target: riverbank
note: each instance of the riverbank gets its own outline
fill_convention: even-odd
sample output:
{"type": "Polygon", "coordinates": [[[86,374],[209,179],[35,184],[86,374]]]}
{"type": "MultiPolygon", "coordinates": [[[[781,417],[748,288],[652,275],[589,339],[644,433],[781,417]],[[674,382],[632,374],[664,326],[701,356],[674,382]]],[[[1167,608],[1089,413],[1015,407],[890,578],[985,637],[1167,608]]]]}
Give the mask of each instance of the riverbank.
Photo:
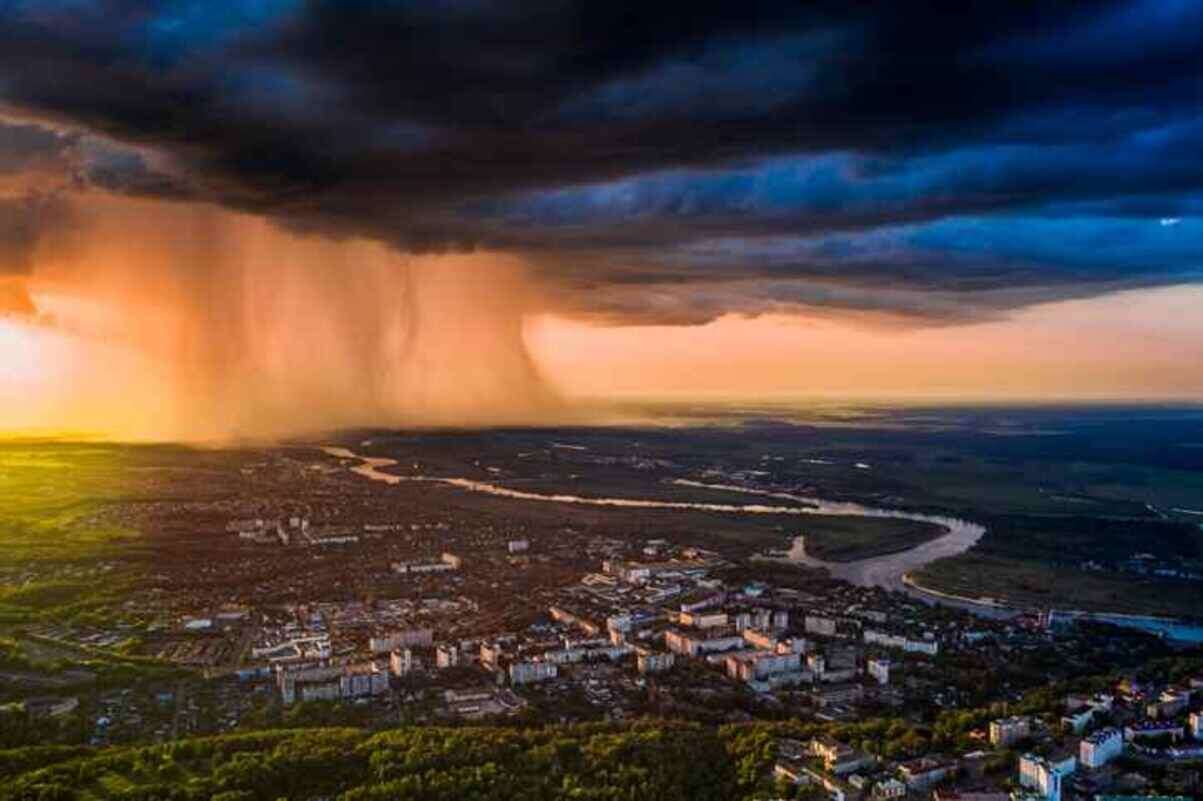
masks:
{"type": "MultiPolygon", "coordinates": [[[[1052,615],[1065,619],[1094,621],[1131,628],[1135,628],[1179,642],[1193,644],[1203,644],[1203,625],[1194,624],[1175,618],[1138,615],[1113,612],[1053,608],[1049,610],[1052,615]]],[[[985,596],[970,597],[940,590],[922,585],[911,573],[903,576],[902,580],[908,594],[927,603],[954,607],[990,619],[1011,619],[1024,611],[1002,599],[985,596]]]]}
{"type": "Polygon", "coordinates": [[[361,476],[388,484],[407,482],[431,482],[517,500],[609,507],[699,511],[732,514],[776,515],[802,517],[850,518],[855,517],[886,521],[902,521],[937,527],[947,533],[910,548],[868,558],[839,562],[816,559],[806,554],[804,544],[797,538],[785,559],[828,569],[832,575],[862,586],[879,586],[893,590],[902,590],[901,576],[907,571],[936,559],[961,553],[971,547],[985,532],[984,526],[956,518],[894,509],[873,507],[846,501],[832,501],[816,497],[723,484],[713,484],[680,479],[673,481],[676,485],[791,501],[798,505],[731,504],[627,498],[595,497],[565,494],[547,494],[515,489],[494,483],[456,477],[400,476],[384,471],[398,463],[395,459],[362,456],[344,447],[326,446],[321,451],[336,458],[360,462],[347,469],[361,476]]]}
{"type": "MultiPolygon", "coordinates": [[[[392,485],[404,482],[428,482],[517,500],[608,507],[702,511],[733,514],[860,517],[920,522],[942,527],[947,533],[911,548],[851,561],[827,561],[807,554],[804,535],[796,536],[786,556],[769,558],[827,570],[833,577],[860,586],[873,586],[904,593],[924,602],[951,605],[979,615],[996,618],[1014,616],[1019,610],[1000,601],[986,601],[919,585],[913,574],[935,561],[966,553],[986,533],[983,525],[952,517],[865,506],[861,504],[728,485],[676,480],[679,485],[789,500],[802,505],[726,504],[537,493],[465,478],[417,475],[404,477],[385,471],[399,463],[391,458],[362,456],[346,448],[327,446],[320,450],[336,458],[360,462],[346,469],[366,478],[392,485]]],[[[1130,625],[1189,642],[1203,642],[1203,629],[1174,619],[1106,612],[1065,612],[1119,625],[1130,625]]]]}

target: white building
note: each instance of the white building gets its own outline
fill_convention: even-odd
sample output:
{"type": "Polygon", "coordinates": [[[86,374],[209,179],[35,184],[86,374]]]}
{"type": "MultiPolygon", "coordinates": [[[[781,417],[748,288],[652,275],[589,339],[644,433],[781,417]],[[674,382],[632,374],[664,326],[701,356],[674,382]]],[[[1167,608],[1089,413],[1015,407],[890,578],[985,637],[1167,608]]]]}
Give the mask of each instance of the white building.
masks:
{"type": "Polygon", "coordinates": [[[336,700],[378,695],[389,690],[388,674],[373,662],[358,665],[321,667],[281,671],[278,678],[283,704],[290,705],[297,701],[336,700]]]}
{"type": "Polygon", "coordinates": [[[522,661],[511,664],[508,671],[510,683],[514,685],[519,685],[540,682],[558,677],[558,666],[554,663],[538,661],[522,661]]]}
{"type": "Polygon", "coordinates": [[[629,614],[622,614],[620,615],[613,615],[606,618],[606,626],[609,631],[614,632],[628,632],[632,629],[633,623],[633,617],[629,614]]]}
{"type": "Polygon", "coordinates": [[[682,612],[679,616],[679,621],[682,625],[700,629],[713,628],[720,628],[728,625],[728,618],[727,614],[722,612],[710,613],[682,612]]]}
{"type": "Polygon", "coordinates": [[[908,653],[917,653],[935,656],[939,650],[939,644],[934,640],[913,640],[902,636],[866,629],[863,633],[863,641],[867,644],[874,644],[890,648],[900,649],[908,653]]]}
{"type": "Polygon", "coordinates": [[[459,648],[452,644],[446,644],[440,645],[436,648],[436,666],[440,669],[444,669],[459,666],[460,654],[459,648]]]}
{"type": "Polygon", "coordinates": [[[697,637],[678,631],[670,629],[665,632],[665,643],[668,650],[683,655],[691,656],[737,649],[745,645],[742,636],[731,636],[707,638],[697,637]]]}
{"type": "Polygon", "coordinates": [[[663,653],[642,650],[637,653],[636,661],[637,669],[640,674],[647,674],[663,672],[671,669],[675,663],[675,654],[671,652],[663,653]]]}
{"type": "Polygon", "coordinates": [[[1093,719],[1094,709],[1089,707],[1076,713],[1066,715],[1062,717],[1062,725],[1066,730],[1075,734],[1082,734],[1093,719]]]}
{"type": "Polygon", "coordinates": [[[1124,741],[1122,733],[1117,728],[1106,728],[1093,733],[1082,740],[1079,749],[1079,758],[1082,765],[1088,769],[1095,769],[1101,767],[1115,757],[1123,753],[1124,747],[1124,741]]]}
{"type": "Polygon", "coordinates": [[[1006,747],[1031,735],[1031,722],[1029,717],[1013,716],[1006,718],[991,721],[989,731],[991,744],[997,747],[1006,747]]]}
{"type": "Polygon", "coordinates": [[[891,778],[877,783],[872,790],[872,797],[879,799],[896,799],[904,797],[907,792],[907,786],[902,782],[896,779],[891,778]]]}
{"type": "Polygon", "coordinates": [[[1019,761],[1019,781],[1022,786],[1035,791],[1048,801],[1060,801],[1062,779],[1073,772],[1076,767],[1076,759],[1071,756],[1057,763],[1032,754],[1024,754],[1019,761]]]}
{"type": "Polygon", "coordinates": [[[746,629],[742,631],[742,637],[747,644],[754,648],[772,651],[776,650],[779,643],[778,638],[772,633],[754,629],[746,629]]]}
{"type": "Polygon", "coordinates": [[[60,717],[74,711],[79,705],[79,699],[75,697],[35,697],[25,699],[22,705],[26,713],[32,718],[60,717]]]}
{"type": "Polygon", "coordinates": [[[1144,738],[1153,738],[1170,736],[1175,742],[1184,735],[1184,727],[1173,722],[1143,721],[1125,726],[1124,731],[1125,740],[1131,741],[1144,738]]]}
{"type": "Polygon", "coordinates": [[[494,642],[482,642],[480,645],[479,656],[479,660],[482,666],[491,670],[496,670],[503,653],[503,649],[500,643],[494,642]]]}
{"type": "Polygon", "coordinates": [[[725,662],[726,672],[730,678],[742,681],[754,681],[764,679],[775,674],[796,672],[800,670],[800,658],[798,654],[777,655],[760,652],[752,654],[728,656],[725,662]]]}
{"type": "Polygon", "coordinates": [[[867,668],[869,675],[882,685],[889,684],[890,680],[891,661],[887,659],[870,659],[867,663],[867,668]]]}
{"type": "Polygon", "coordinates": [[[309,660],[322,660],[329,659],[332,653],[331,643],[328,635],[318,635],[293,638],[283,642],[271,643],[252,648],[252,658],[257,659],[266,659],[270,661],[309,660]]]}
{"type": "Polygon", "coordinates": [[[811,648],[811,643],[800,636],[778,642],[776,651],[779,653],[791,653],[806,654],[811,648]]]}
{"type": "Polygon", "coordinates": [[[388,675],[372,662],[366,664],[346,667],[340,679],[340,691],[341,697],[346,699],[378,695],[387,692],[389,688],[388,675]]]}
{"type": "Polygon", "coordinates": [[[515,554],[527,551],[530,545],[528,539],[516,539],[514,540],[510,540],[507,544],[507,549],[510,554],[515,554]]]}
{"type": "Polygon", "coordinates": [[[400,575],[421,574],[447,572],[456,570],[458,568],[441,560],[437,562],[398,562],[392,563],[391,567],[392,571],[400,575]]]}
{"type": "Polygon", "coordinates": [[[374,654],[384,654],[401,648],[418,647],[430,647],[433,642],[433,630],[428,628],[416,628],[398,631],[378,637],[370,638],[369,643],[370,650],[374,654]]]}
{"type": "Polygon", "coordinates": [[[807,633],[825,636],[836,636],[836,620],[820,616],[806,615],[804,619],[804,628],[807,633]]]}
{"type": "Polygon", "coordinates": [[[393,675],[400,677],[408,675],[414,670],[415,662],[411,649],[405,648],[400,650],[394,651],[390,654],[390,669],[393,675]]]}
{"type": "Polygon", "coordinates": [[[572,664],[584,661],[587,651],[583,648],[564,648],[544,651],[542,655],[543,661],[560,665],[572,664]]]}
{"type": "Polygon", "coordinates": [[[899,765],[899,773],[910,791],[923,791],[941,782],[956,771],[958,764],[954,761],[925,756],[905,762],[899,765]]]}
{"type": "Polygon", "coordinates": [[[341,698],[341,689],[340,680],[336,678],[328,680],[311,680],[297,681],[292,685],[296,688],[293,694],[284,696],[284,704],[291,704],[298,698],[303,702],[334,700],[341,698]]]}

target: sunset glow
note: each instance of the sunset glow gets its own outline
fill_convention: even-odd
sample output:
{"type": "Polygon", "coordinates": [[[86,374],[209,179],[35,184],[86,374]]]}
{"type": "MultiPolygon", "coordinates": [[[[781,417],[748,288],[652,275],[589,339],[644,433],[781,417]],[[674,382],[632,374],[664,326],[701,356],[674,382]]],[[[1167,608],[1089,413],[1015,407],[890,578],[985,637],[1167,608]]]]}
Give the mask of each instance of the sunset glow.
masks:
{"type": "Polygon", "coordinates": [[[1082,801],[1203,798],[1203,2],[1199,0],[696,2],[685,5],[619,0],[0,0],[0,801],[1082,801]]]}
{"type": "Polygon", "coordinates": [[[604,58],[567,9],[538,18],[565,49],[511,51],[508,38],[462,52],[449,72],[443,47],[415,46],[403,70],[371,39],[379,29],[416,42],[472,41],[480,30],[527,31],[524,14],[474,5],[459,18],[394,9],[314,9],[287,3],[244,9],[162,7],[127,14],[32,3],[0,14],[0,210],[1,428],[84,426],[121,436],[207,438],[274,436],[359,425],[465,426],[605,419],[607,398],[661,395],[1203,400],[1199,127],[1194,94],[1157,79],[1165,96],[1126,92],[1097,65],[1107,63],[1139,83],[1145,52],[1186,53],[1197,13],[1181,6],[1148,16],[1148,49],[1105,51],[1100,44],[1144,15],[1137,6],[1075,16],[1031,11],[932,22],[891,11],[773,12],[771,24],[739,14],[682,42],[653,15],[627,55],[604,58]],[[1048,73],[1062,81],[1055,100],[1046,95],[1048,73]],[[965,26],[927,46],[933,29],[965,26]]]}

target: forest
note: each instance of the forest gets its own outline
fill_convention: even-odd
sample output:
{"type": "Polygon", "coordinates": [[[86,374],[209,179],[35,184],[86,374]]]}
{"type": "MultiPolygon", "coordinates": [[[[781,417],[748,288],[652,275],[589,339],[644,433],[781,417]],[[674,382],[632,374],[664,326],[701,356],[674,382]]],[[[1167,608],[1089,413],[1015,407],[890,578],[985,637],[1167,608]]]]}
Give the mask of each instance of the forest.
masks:
{"type": "Polygon", "coordinates": [[[381,799],[466,801],[470,799],[660,799],[674,801],[741,798],[753,793],[772,764],[772,740],[768,728],[718,729],[683,723],[645,722],[624,726],[602,725],[557,726],[531,729],[411,727],[375,733],[351,728],[283,730],[214,736],[150,746],[110,749],[91,753],[77,748],[30,748],[0,753],[0,799],[7,801],[65,801],[69,799],[160,799],[234,801],[334,798],[350,801],[381,799]]]}

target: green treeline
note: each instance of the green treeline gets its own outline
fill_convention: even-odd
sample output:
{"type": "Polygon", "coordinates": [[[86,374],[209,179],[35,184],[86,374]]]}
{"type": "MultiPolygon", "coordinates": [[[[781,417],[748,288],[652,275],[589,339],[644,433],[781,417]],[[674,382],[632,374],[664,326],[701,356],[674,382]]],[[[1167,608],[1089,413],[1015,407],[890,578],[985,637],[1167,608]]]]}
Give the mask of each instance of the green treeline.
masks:
{"type": "Polygon", "coordinates": [[[25,756],[10,753],[0,766],[11,773],[1,782],[0,799],[30,801],[78,799],[160,799],[240,801],[319,798],[365,801],[375,799],[436,801],[574,799],[646,799],[700,801],[738,798],[750,792],[772,764],[771,737],[765,732],[736,732],[682,723],[648,722],[626,726],[584,725],[532,729],[412,727],[374,734],[358,729],[304,729],[215,736],[146,747],[107,749],[84,757],[69,749],[23,749],[25,756]]]}

